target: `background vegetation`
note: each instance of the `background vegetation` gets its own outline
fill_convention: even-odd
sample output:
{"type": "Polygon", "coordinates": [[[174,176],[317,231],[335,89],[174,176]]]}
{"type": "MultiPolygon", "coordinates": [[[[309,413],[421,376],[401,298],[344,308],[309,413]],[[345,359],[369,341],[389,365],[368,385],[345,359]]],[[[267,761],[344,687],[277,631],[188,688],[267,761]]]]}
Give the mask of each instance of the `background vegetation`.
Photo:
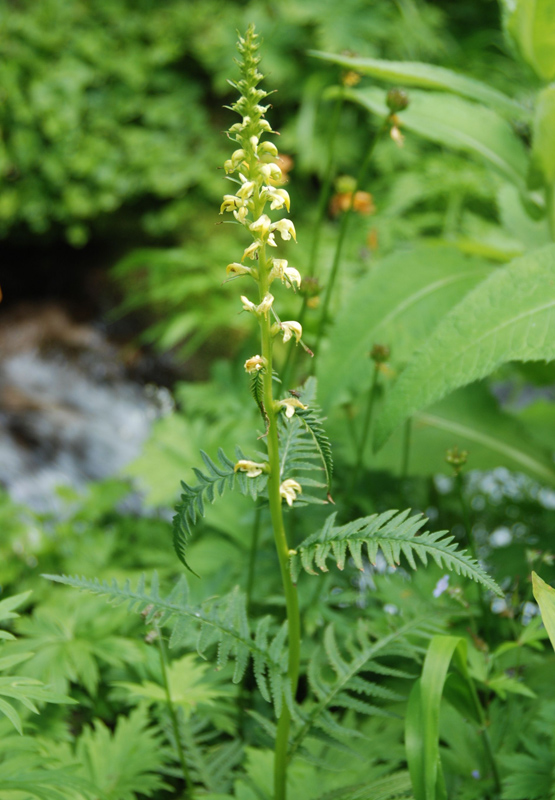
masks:
{"type": "MultiPolygon", "coordinates": [[[[298,746],[291,770],[291,798],[550,798],[555,790],[554,658],[538,615],[530,578],[532,568],[550,585],[555,581],[553,374],[549,319],[541,343],[514,324],[524,295],[543,298],[551,264],[525,259],[552,241],[553,145],[542,148],[543,129],[554,131],[548,83],[555,74],[517,30],[519,22],[494,1],[377,0],[240,2],[121,0],[3,1],[0,63],[0,230],[8,253],[1,282],[7,306],[25,295],[55,297],[60,273],[83,275],[101,259],[111,287],[85,301],[98,317],[131,321],[137,345],[171,366],[176,409],[156,422],[142,455],[120,475],[64,495],[62,512],[38,513],[2,495],[0,550],[0,789],[5,799],[192,797],[215,800],[269,798],[272,724],[250,666],[241,685],[229,682],[234,670],[220,651],[220,672],[196,654],[210,651],[210,639],[179,629],[168,649],[164,616],[137,614],[41,579],[42,573],[77,575],[136,586],[142,572],[150,577],[133,604],[144,609],[158,590],[150,584],[155,569],[166,598],[182,572],[171,547],[170,510],[178,499],[180,478],[192,483],[199,450],[256,448],[257,408],[249,405],[243,362],[254,352],[249,315],[237,315],[236,285],[223,284],[224,269],[236,250],[234,228],[218,224],[228,140],[236,34],[253,21],[264,40],[262,69],[275,93],[270,116],[284,154],[298,238],[294,261],[308,279],[298,296],[283,297],[285,318],[297,319],[302,305],[306,341],[318,351],[313,365],[302,353],[276,349],[278,366],[295,386],[314,371],[336,462],[333,493],[339,522],[408,506],[430,518],[430,530],[448,530],[485,565],[505,593],[499,598],[432,564],[411,574],[406,559],[396,569],[383,557],[299,583],[310,682],[332,687],[335,646],[345,660],[392,635],[381,662],[367,656],[361,678],[373,681],[373,696],[350,684],[332,709],[336,720],[356,735],[340,734],[329,720],[298,746]],[[351,215],[337,280],[331,270],[347,204],[372,136],[379,131],[389,82],[364,68],[357,58],[427,62],[479,80],[515,101],[508,111],[489,98],[405,83],[411,102],[399,115],[403,146],[382,134],[360,190],[371,194],[351,215]],[[446,786],[425,784],[407,774],[407,697],[424,664],[451,664],[444,695],[425,700],[437,718],[433,756],[440,758],[446,786]],[[510,333],[490,359],[480,348],[467,363],[456,348],[487,335],[494,295],[510,333]],[[465,640],[447,653],[427,649],[434,633],[465,640]],[[390,349],[382,361],[367,357],[376,343],[390,349]],[[493,288],[480,307],[475,294],[486,280],[493,288]],[[144,493],[140,511],[128,499],[137,487],[144,493]],[[324,212],[320,240],[314,244],[320,209],[324,212]],[[460,375],[445,364],[454,353],[460,375]],[[372,434],[385,446],[373,453],[372,434]]],[[[202,579],[190,578],[187,607],[227,620],[228,607],[203,605],[207,598],[229,598],[236,584],[246,591],[253,619],[283,612],[267,510],[232,494],[208,509],[188,548],[188,559],[202,579]]],[[[295,545],[322,526],[329,510],[318,504],[287,515],[295,545]]]]}

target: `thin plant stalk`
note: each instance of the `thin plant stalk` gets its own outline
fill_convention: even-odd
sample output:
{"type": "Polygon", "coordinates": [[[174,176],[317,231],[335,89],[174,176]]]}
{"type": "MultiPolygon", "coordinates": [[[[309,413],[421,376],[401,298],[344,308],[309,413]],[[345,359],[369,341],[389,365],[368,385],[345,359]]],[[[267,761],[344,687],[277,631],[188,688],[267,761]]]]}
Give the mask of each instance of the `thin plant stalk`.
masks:
{"type": "Polygon", "coordinates": [[[403,437],[402,459],[401,466],[401,480],[404,481],[408,476],[412,438],[412,419],[410,416],[406,421],[404,426],[403,437]]]}
{"type": "Polygon", "coordinates": [[[369,389],[362,431],[358,445],[357,456],[352,481],[352,492],[355,489],[361,470],[368,437],[370,431],[373,414],[379,383],[378,379],[379,375],[379,363],[375,362],[374,367],[371,384],[369,389]]]}
{"type": "Polygon", "coordinates": [[[191,800],[194,798],[194,788],[189,769],[187,765],[181,739],[176,711],[171,695],[167,671],[168,669],[168,661],[167,654],[161,631],[158,625],[155,622],[155,629],[157,636],[163,685],[166,698],[166,703],[169,714],[175,741],[175,745],[178,757],[182,770],[186,786],[186,792],[185,796],[191,800]]]}
{"type": "Polygon", "coordinates": [[[353,209],[356,192],[359,190],[365,179],[377,143],[388,126],[390,121],[390,114],[376,131],[372,137],[363,162],[358,174],[351,196],[349,206],[342,217],[333,261],[328,281],[324,295],[316,342],[313,348],[315,355],[318,351],[325,328],[327,320],[330,302],[339,270],[344,245],[353,209]]]}
{"type": "MultiPolygon", "coordinates": [[[[260,317],[262,355],[267,364],[263,378],[264,403],[268,417],[267,443],[269,464],[268,495],[272,525],[285,598],[288,624],[288,674],[291,686],[291,695],[295,696],[299,677],[301,636],[299,607],[297,589],[292,580],[289,565],[289,549],[283,521],[282,500],[280,493],[280,465],[277,420],[274,408],[272,368],[273,346],[269,313],[260,317]]],[[[287,763],[287,751],[291,718],[288,704],[284,701],[278,723],[275,747],[274,780],[274,792],[275,800],[286,800],[287,763]]],[[[260,251],[259,289],[261,302],[268,291],[268,274],[265,247],[260,251]]]]}

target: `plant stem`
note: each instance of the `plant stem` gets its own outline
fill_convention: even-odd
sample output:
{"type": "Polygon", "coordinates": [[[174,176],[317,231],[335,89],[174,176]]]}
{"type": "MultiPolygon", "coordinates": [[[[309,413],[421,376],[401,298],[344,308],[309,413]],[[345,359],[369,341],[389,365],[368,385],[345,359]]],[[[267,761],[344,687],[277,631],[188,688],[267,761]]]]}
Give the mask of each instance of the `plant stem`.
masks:
{"type": "MultiPolygon", "coordinates": [[[[268,459],[269,463],[268,494],[271,519],[285,597],[288,625],[288,646],[289,650],[288,669],[292,696],[295,696],[299,677],[301,635],[300,626],[300,617],[297,590],[292,580],[289,565],[289,548],[284,526],[280,490],[281,481],[277,421],[273,396],[272,363],[272,352],[273,348],[270,317],[269,313],[260,316],[260,322],[262,345],[262,356],[267,360],[263,378],[263,389],[264,403],[269,422],[267,436],[268,459]]],[[[284,697],[282,709],[278,724],[275,748],[274,777],[274,800],[286,800],[287,756],[290,722],[290,712],[284,697]]],[[[265,247],[261,247],[259,262],[259,288],[261,302],[268,291],[268,268],[266,260],[265,247]]]]}
{"type": "MultiPolygon", "coordinates": [[[[478,561],[476,546],[473,534],[469,511],[464,492],[464,480],[462,472],[459,471],[455,476],[455,480],[461,509],[463,524],[465,531],[468,548],[474,560],[478,561]]],[[[481,585],[478,582],[476,585],[478,593],[479,604],[486,633],[489,634],[489,619],[488,610],[481,585]]]]}
{"type": "Polygon", "coordinates": [[[168,662],[166,649],[159,626],[155,622],[155,627],[159,649],[162,677],[168,711],[170,716],[177,754],[181,765],[186,786],[186,796],[192,800],[194,797],[194,791],[193,784],[186,761],[182,745],[177,716],[172,698],[167,674],[168,662]]]}
{"type": "Polygon", "coordinates": [[[363,162],[358,174],[355,186],[351,195],[349,206],[342,217],[333,261],[330,274],[324,295],[316,342],[313,350],[316,355],[319,348],[326,324],[330,302],[338,272],[345,240],[353,208],[355,196],[363,182],[377,143],[388,126],[389,115],[376,131],[372,137],[363,162]]]}
{"type": "Polygon", "coordinates": [[[366,409],[361,436],[359,441],[355,466],[353,473],[352,484],[352,493],[357,483],[362,465],[368,436],[370,429],[378,386],[379,365],[376,361],[374,368],[372,379],[367,399],[366,409]]]}
{"type": "Polygon", "coordinates": [[[405,421],[403,440],[403,447],[401,467],[401,480],[404,481],[408,474],[410,454],[412,427],[412,418],[410,417],[405,421]]]}

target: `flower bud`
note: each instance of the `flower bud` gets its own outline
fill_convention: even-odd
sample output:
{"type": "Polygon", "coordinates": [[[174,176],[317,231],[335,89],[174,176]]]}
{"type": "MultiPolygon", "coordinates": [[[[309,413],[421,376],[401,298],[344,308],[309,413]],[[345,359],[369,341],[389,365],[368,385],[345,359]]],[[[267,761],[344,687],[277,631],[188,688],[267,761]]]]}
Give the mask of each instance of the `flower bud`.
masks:
{"type": "Polygon", "coordinates": [[[246,372],[250,374],[256,373],[263,369],[267,367],[267,362],[265,358],[259,355],[255,355],[247,360],[244,365],[246,372]]]}
{"type": "Polygon", "coordinates": [[[407,108],[410,100],[408,93],[403,88],[392,88],[387,92],[386,103],[389,109],[393,114],[401,111],[407,108]]]}

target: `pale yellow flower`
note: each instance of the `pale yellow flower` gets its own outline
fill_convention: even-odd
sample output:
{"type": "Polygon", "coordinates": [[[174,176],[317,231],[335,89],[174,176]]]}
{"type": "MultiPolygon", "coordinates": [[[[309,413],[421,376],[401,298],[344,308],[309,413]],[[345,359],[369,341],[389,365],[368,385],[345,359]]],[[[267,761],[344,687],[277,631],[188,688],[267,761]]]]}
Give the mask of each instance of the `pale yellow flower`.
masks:
{"type": "Polygon", "coordinates": [[[220,215],[226,211],[231,211],[235,209],[240,203],[239,199],[233,195],[224,195],[223,202],[220,209],[220,215]]]}
{"type": "Polygon", "coordinates": [[[255,373],[263,369],[267,366],[267,362],[265,358],[259,355],[255,355],[247,360],[244,365],[246,372],[250,374],[255,373]]]}
{"type": "Polygon", "coordinates": [[[232,275],[237,275],[252,274],[252,269],[236,262],[227,265],[226,269],[226,273],[232,275]]]}
{"type": "Polygon", "coordinates": [[[288,261],[284,259],[272,259],[272,268],[269,275],[270,284],[275,279],[280,277],[282,283],[286,283],[291,286],[296,286],[300,288],[302,280],[300,273],[294,268],[288,266],[288,261]]]}
{"type": "Polygon", "coordinates": [[[234,467],[234,472],[242,471],[246,473],[247,477],[255,478],[267,470],[267,464],[263,463],[259,463],[244,459],[237,461],[234,467]]]}
{"type": "Polygon", "coordinates": [[[250,245],[245,249],[242,260],[243,262],[247,258],[253,259],[257,258],[257,253],[261,246],[262,246],[262,242],[260,240],[256,240],[250,245]]]}
{"type": "Polygon", "coordinates": [[[243,310],[245,310],[258,315],[261,314],[266,314],[271,307],[274,300],[274,297],[269,293],[267,293],[259,305],[257,305],[244,296],[240,298],[243,305],[243,310]]]}
{"type": "Polygon", "coordinates": [[[302,327],[300,323],[295,321],[285,321],[281,323],[281,328],[283,332],[283,339],[284,343],[290,340],[294,336],[298,344],[302,336],[302,327]]]}
{"type": "Polygon", "coordinates": [[[275,223],[272,224],[271,229],[273,231],[278,230],[283,240],[290,240],[292,237],[296,242],[296,233],[294,225],[291,220],[285,218],[275,223]]]}
{"type": "Polygon", "coordinates": [[[292,397],[277,401],[276,406],[278,410],[282,408],[285,409],[285,416],[288,418],[292,418],[297,408],[304,410],[308,407],[301,403],[299,399],[294,397],[292,397]]]}
{"type": "Polygon", "coordinates": [[[280,495],[287,503],[291,507],[297,498],[297,495],[302,493],[302,488],[300,484],[293,479],[287,479],[280,484],[280,495]]]}
{"type": "Polygon", "coordinates": [[[260,171],[264,178],[268,180],[280,181],[282,177],[282,172],[278,165],[274,163],[268,163],[260,166],[260,171]]]}
{"type": "Polygon", "coordinates": [[[271,222],[270,218],[266,214],[262,214],[260,217],[249,225],[249,229],[254,233],[258,235],[262,238],[266,237],[270,230],[271,222]]]}

